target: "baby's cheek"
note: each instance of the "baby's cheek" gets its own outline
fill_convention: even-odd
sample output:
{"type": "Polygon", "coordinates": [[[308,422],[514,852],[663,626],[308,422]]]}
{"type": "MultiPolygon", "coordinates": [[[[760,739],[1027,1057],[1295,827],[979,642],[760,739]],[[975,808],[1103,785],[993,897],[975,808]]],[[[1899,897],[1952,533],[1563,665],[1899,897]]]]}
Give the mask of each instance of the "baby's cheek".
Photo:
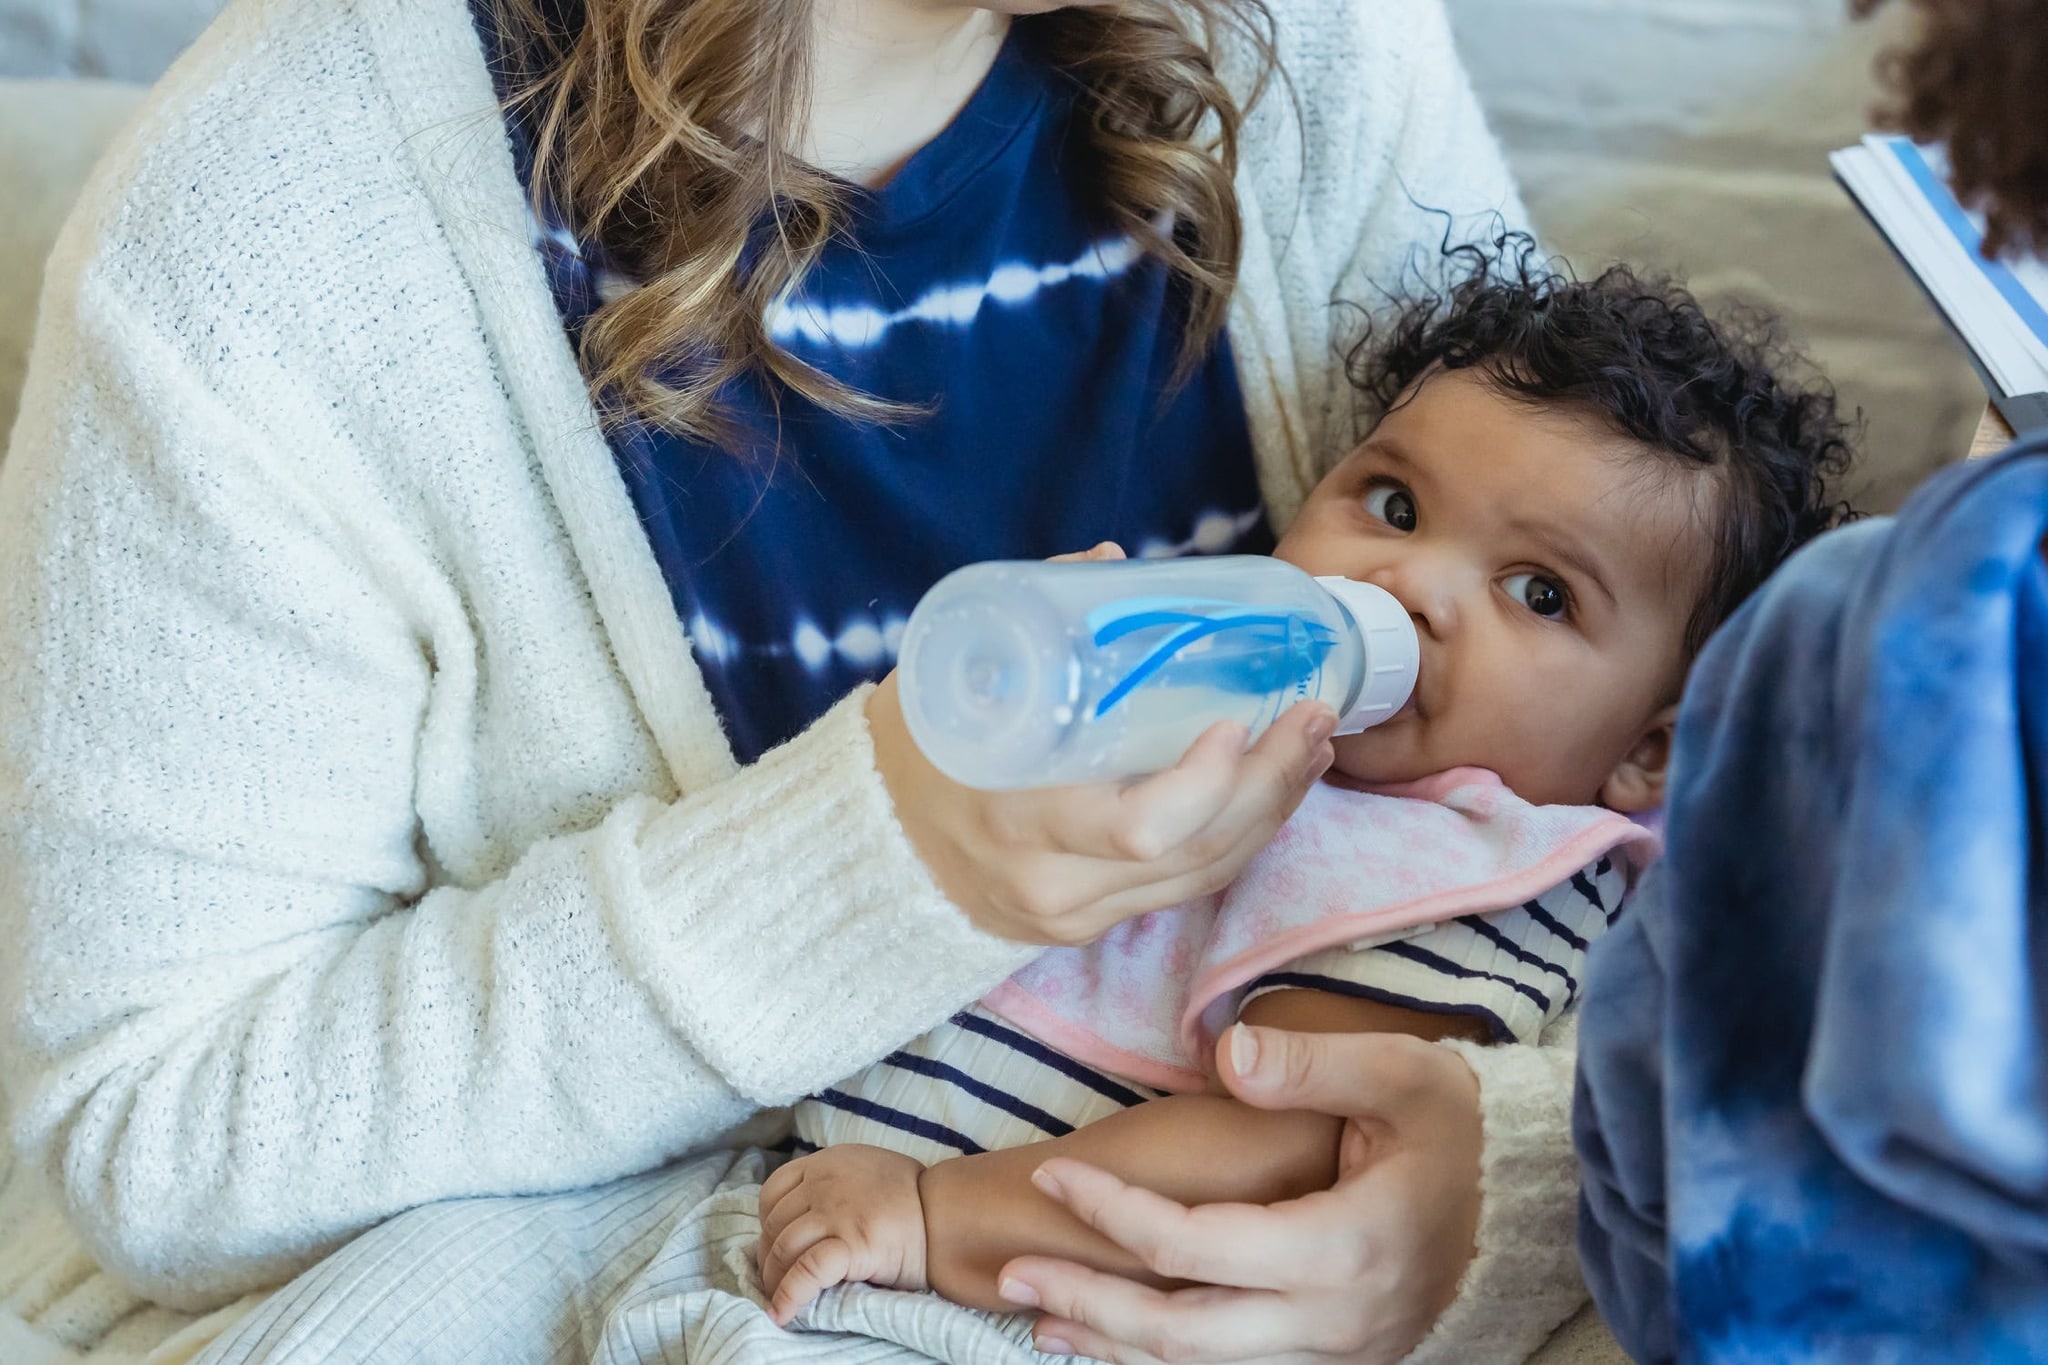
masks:
{"type": "Polygon", "coordinates": [[[1332,771],[1362,782],[1387,783],[1411,781],[1439,770],[1429,766],[1423,728],[1413,715],[1400,717],[1360,734],[1340,737],[1334,741],[1335,759],[1332,771]]]}
{"type": "Polygon", "coordinates": [[[1503,737],[1497,746],[1501,758],[1489,765],[1512,791],[1534,804],[1586,805],[1594,803],[1603,781],[1613,765],[1607,752],[1610,746],[1584,715],[1559,706],[1546,721],[1541,707],[1528,713],[1521,733],[1503,737]]]}

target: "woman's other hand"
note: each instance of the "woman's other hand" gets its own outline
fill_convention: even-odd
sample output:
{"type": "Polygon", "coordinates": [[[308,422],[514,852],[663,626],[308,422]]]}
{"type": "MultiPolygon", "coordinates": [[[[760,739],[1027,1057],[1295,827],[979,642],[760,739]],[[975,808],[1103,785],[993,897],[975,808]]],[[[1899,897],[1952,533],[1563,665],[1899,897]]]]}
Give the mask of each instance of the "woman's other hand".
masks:
{"type": "MultiPolygon", "coordinates": [[[[909,839],[943,891],[980,929],[1025,943],[1074,945],[1089,942],[1125,919],[1181,903],[1223,887],[1273,836],[1333,760],[1334,712],[1321,704],[1301,703],[1286,713],[1247,751],[1243,727],[1221,722],[1203,734],[1174,768],[1141,781],[1101,783],[1022,791],[988,792],[962,786],[945,777],[916,747],[902,715],[894,672],[871,695],[866,710],[878,768],[909,839]]],[[[1123,553],[1112,545],[1064,559],[1119,559],[1123,553]]]]}
{"type": "Polygon", "coordinates": [[[1219,1044],[1218,1071],[1233,1094],[1258,1108],[1315,1110],[1345,1118],[1338,1181],[1331,1190],[1270,1207],[1219,1204],[1189,1209],[1080,1163],[1051,1161],[1038,1174],[1039,1187],[1166,1279],[1196,1282],[1197,1287],[1165,1292],[1064,1262],[1024,1257],[1003,1268],[1003,1293],[1013,1302],[1043,1311],[1035,1334],[1040,1349],[1131,1365],[1154,1362],[1339,1361],[1392,1365],[1413,1350],[1453,1298],[1473,1254],[1480,1207],[1481,1120],[1477,1079],[1455,1052],[1415,1038],[1381,1034],[1300,1034],[1239,1026],[1219,1044]]]}

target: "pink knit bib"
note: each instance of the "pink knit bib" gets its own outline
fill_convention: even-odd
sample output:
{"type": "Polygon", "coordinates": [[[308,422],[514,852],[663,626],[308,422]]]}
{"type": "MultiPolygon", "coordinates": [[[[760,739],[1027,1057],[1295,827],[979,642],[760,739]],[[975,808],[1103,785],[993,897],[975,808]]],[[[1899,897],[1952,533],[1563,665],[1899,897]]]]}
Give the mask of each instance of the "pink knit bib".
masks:
{"type": "Polygon", "coordinates": [[[1520,799],[1488,771],[1464,767],[1413,783],[1362,792],[1319,783],[1270,845],[1220,894],[1125,922],[1091,946],[1048,950],[985,997],[983,1004],[1034,1036],[1084,1063],[1169,1091],[1197,1090],[1206,1084],[1215,1037],[1232,1020],[1240,990],[1258,976],[1313,953],[1465,915],[1489,913],[1523,904],[1554,888],[1604,855],[1614,854],[1633,874],[1656,855],[1657,836],[1619,814],[1596,807],[1536,806],[1520,799]]]}

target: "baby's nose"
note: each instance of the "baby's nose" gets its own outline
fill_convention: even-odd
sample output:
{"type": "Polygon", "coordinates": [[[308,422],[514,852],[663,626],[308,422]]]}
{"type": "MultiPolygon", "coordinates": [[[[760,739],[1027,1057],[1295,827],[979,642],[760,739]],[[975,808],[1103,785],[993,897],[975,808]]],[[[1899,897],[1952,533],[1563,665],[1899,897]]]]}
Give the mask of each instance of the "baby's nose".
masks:
{"type": "Polygon", "coordinates": [[[1440,640],[1456,628],[1458,592],[1452,574],[1424,563],[1411,561],[1390,566],[1368,577],[1369,581],[1391,593],[1408,612],[1419,633],[1440,640]]]}

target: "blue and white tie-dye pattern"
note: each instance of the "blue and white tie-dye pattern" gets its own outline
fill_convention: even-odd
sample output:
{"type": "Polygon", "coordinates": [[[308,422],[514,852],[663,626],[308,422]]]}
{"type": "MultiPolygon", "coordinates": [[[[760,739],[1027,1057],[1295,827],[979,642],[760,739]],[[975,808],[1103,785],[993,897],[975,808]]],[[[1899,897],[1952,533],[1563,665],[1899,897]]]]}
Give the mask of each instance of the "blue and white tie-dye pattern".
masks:
{"type": "Polygon", "coordinates": [[[1675,743],[1667,856],[1639,888],[1630,913],[1592,952],[1583,1016],[1576,1132],[1586,1172],[1580,1248],[1600,1309],[1637,1359],[1736,1362],[2036,1361],[2048,1358],[2048,777],[2048,441],[1936,477],[1895,520],[1848,527],[1805,550],[1708,647],[1691,682],[1675,743]]]}
{"type": "MultiPolygon", "coordinates": [[[[737,757],[745,763],[802,730],[853,687],[889,670],[911,607],[945,573],[979,559],[1044,557],[1114,539],[1133,554],[1262,553],[1272,548],[1230,347],[1218,344],[1184,385],[1172,385],[1187,302],[1166,271],[1089,203],[1098,177],[1076,123],[1073,85],[1036,50],[1032,22],[1020,19],[985,82],[952,123],[878,192],[848,188],[852,230],[825,251],[796,295],[767,317],[771,337],[799,358],[860,391],[917,406],[920,414],[895,427],[842,420],[751,380],[726,391],[740,449],[726,451],[637,425],[613,434],[620,467],[737,757]]],[[[606,268],[543,203],[536,241],[572,337],[596,306],[632,283],[606,268]]]]}

